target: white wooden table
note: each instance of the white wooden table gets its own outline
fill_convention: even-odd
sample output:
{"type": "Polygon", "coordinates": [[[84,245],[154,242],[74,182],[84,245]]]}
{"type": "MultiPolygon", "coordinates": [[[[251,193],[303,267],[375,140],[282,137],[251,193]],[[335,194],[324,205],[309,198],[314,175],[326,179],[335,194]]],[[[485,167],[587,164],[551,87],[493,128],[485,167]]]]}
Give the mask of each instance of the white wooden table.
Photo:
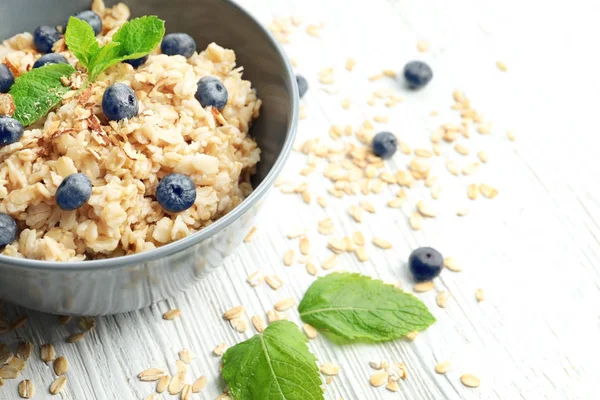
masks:
{"type": "MultiPolygon", "coordinates": [[[[67,387],[59,398],[80,400],[141,399],[154,391],[154,384],[139,382],[135,375],[150,366],[173,370],[178,351],[187,347],[199,355],[191,366],[190,377],[208,376],[209,386],[197,399],[215,399],[225,386],[219,375],[220,359],[210,353],[221,341],[231,345],[251,337],[252,329],[240,335],[220,317],[225,309],[243,303],[249,315],[263,315],[277,301],[289,296],[299,299],[313,279],[300,264],[284,268],[281,258],[285,250],[299,246],[284,235],[297,226],[307,227],[317,260],[326,259],[325,238],[316,232],[317,220],[331,216],[339,236],[361,229],[369,239],[375,235],[391,240],[395,248],[386,251],[367,245],[371,260],[360,264],[351,253],[340,257],[340,267],[389,280],[400,280],[408,290],[413,285],[404,263],[412,249],[422,245],[434,246],[464,265],[464,273],[442,272],[435,289],[452,294],[446,309],[436,306],[434,290],[420,295],[439,321],[411,342],[401,340],[385,344],[336,346],[320,336],[309,344],[320,360],[340,364],[341,372],[326,389],[326,399],[593,399],[592,383],[600,377],[597,367],[600,305],[600,204],[597,115],[600,98],[600,59],[595,57],[600,29],[592,5],[580,0],[562,6],[549,2],[506,0],[349,1],[337,0],[244,0],[240,3],[267,24],[276,16],[302,16],[305,24],[292,34],[292,43],[284,46],[289,55],[299,60],[297,70],[309,79],[311,89],[303,101],[308,118],[300,122],[298,139],[325,138],[331,124],[356,125],[375,115],[389,115],[389,123],[378,125],[415,147],[428,145],[432,130],[456,116],[450,107],[452,90],[463,89],[476,109],[494,124],[491,136],[474,136],[469,145],[473,150],[486,149],[491,160],[475,176],[454,178],[440,167],[444,193],[436,203],[441,216],[424,222],[422,231],[412,231],[406,221],[416,200],[428,192],[414,189],[404,210],[384,207],[393,194],[390,190],[369,199],[378,209],[358,225],[346,213],[347,207],[359,198],[329,199],[328,210],[273,189],[257,223],[258,230],[253,242],[241,246],[225,265],[191,291],[138,312],[98,319],[97,330],[77,345],[64,343],[71,330],[58,325],[54,317],[6,306],[9,315],[27,314],[29,325],[15,333],[0,336],[0,342],[52,343],[70,361],[67,387]],[[389,78],[370,83],[366,77],[385,69],[400,70],[411,58],[429,61],[436,77],[424,91],[409,94],[389,78]],[[396,394],[369,386],[370,360],[403,361],[410,373],[396,394]],[[365,100],[374,89],[393,86],[407,100],[394,108],[369,107],[365,100]],[[501,191],[497,199],[468,201],[464,187],[472,181],[491,183],[501,191]],[[286,283],[276,292],[264,284],[254,289],[245,282],[247,275],[259,268],[267,274],[278,274],[286,283]],[[318,70],[334,66],[338,95],[319,90],[318,70]],[[467,372],[477,375],[482,383],[478,389],[464,388],[458,377],[467,372]],[[320,39],[306,35],[305,25],[324,21],[320,39]],[[182,318],[166,322],[161,315],[173,306],[182,309],[182,318]],[[446,375],[435,374],[435,364],[450,359],[453,369],[446,375]],[[421,54],[415,47],[419,39],[430,41],[431,51],[421,54]],[[351,75],[342,68],[349,55],[358,61],[351,75]],[[488,299],[478,304],[473,293],[482,287],[488,299]],[[469,206],[470,215],[460,218],[454,215],[460,206],[469,206]],[[503,60],[510,69],[504,74],[495,67],[496,60],[503,60]],[[344,96],[353,99],[350,111],[339,106],[344,96]],[[507,141],[505,131],[514,129],[516,142],[507,141]],[[438,109],[439,117],[428,115],[438,109]]],[[[36,399],[52,398],[46,391],[53,378],[52,368],[39,361],[38,349],[22,375],[37,387],[36,399]]],[[[283,176],[297,182],[306,157],[297,153],[292,156],[283,176]]],[[[330,183],[317,172],[308,178],[313,195],[324,195],[330,183]]],[[[0,399],[17,399],[17,381],[10,380],[0,390],[0,399]]],[[[389,169],[406,164],[408,157],[396,156],[389,169]]],[[[460,158],[449,147],[445,154],[460,158]]],[[[296,311],[289,317],[299,323],[296,311]]]]}

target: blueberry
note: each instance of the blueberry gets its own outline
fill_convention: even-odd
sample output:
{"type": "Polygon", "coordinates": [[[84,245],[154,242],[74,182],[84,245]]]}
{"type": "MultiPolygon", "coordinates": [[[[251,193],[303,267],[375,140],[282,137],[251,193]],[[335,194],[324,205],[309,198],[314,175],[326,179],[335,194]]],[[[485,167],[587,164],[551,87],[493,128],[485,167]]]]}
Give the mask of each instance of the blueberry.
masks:
{"type": "Polygon", "coordinates": [[[196,44],[194,39],[190,35],[183,33],[172,33],[164,36],[161,46],[161,50],[163,54],[171,56],[176,55],[181,55],[187,58],[191,57],[195,53],[196,49],[196,44]]]}
{"type": "Polygon", "coordinates": [[[41,57],[34,63],[33,68],[39,68],[44,66],[48,64],[53,64],[68,63],[68,62],[65,57],[59,54],[53,53],[48,53],[50,54],[46,54],[41,57]]]}
{"type": "Polygon", "coordinates": [[[22,136],[24,131],[23,125],[17,120],[13,118],[6,116],[2,116],[0,119],[0,147],[12,144],[18,142],[22,136]]]}
{"type": "Polygon", "coordinates": [[[374,153],[378,156],[382,158],[388,158],[392,157],[395,153],[397,149],[397,139],[392,133],[388,132],[378,132],[374,137],[372,141],[372,149],[374,153]]]}
{"type": "Polygon", "coordinates": [[[84,173],[76,173],[68,176],[64,179],[57,189],[56,194],[56,202],[59,208],[66,211],[74,210],[80,207],[88,201],[92,193],[92,184],[89,178],[84,173]]]}
{"type": "Polygon", "coordinates": [[[17,226],[15,220],[9,215],[4,213],[0,213],[0,246],[5,246],[15,241],[17,233],[17,226]]]}
{"type": "Polygon", "coordinates": [[[412,89],[420,89],[429,83],[433,76],[433,73],[430,67],[426,63],[419,61],[412,61],[405,65],[404,71],[404,75],[408,85],[412,89]]]}
{"type": "Polygon", "coordinates": [[[200,103],[202,107],[212,106],[220,110],[224,108],[227,103],[228,97],[228,91],[220,80],[211,76],[207,76],[200,79],[197,85],[198,87],[195,97],[200,103]]]}
{"type": "Polygon", "coordinates": [[[0,64],[0,93],[8,93],[15,80],[14,76],[11,70],[4,64],[0,64]]]}
{"type": "Polygon", "coordinates": [[[47,26],[39,26],[34,32],[34,44],[37,50],[42,53],[51,53],[54,43],[60,39],[61,35],[59,31],[55,27],[47,26]]]}
{"type": "Polygon", "coordinates": [[[296,79],[298,88],[299,96],[301,99],[305,95],[308,89],[308,83],[306,79],[302,76],[300,75],[296,75],[296,79]]]}
{"type": "MultiPolygon", "coordinates": [[[[88,23],[93,29],[95,35],[100,34],[103,26],[101,17],[96,13],[92,11],[88,10],[74,15],[74,17],[88,23]]],[[[65,32],[66,32],[68,21],[65,25],[65,32]]]]}
{"type": "Polygon", "coordinates": [[[428,247],[422,247],[413,251],[409,257],[408,266],[416,282],[431,281],[440,274],[443,266],[443,256],[435,249],[428,247]]]}
{"type": "Polygon", "coordinates": [[[140,58],[128,60],[123,61],[133,66],[136,69],[142,65],[145,64],[149,57],[148,55],[145,56],[140,58]]]}
{"type": "Polygon", "coordinates": [[[116,83],[107,88],[104,93],[102,101],[102,107],[104,114],[108,120],[115,121],[119,121],[125,119],[129,119],[137,115],[139,109],[138,100],[132,88],[124,84],[116,83]]]}
{"type": "Polygon", "coordinates": [[[175,213],[186,210],[192,206],[196,199],[196,188],[194,183],[188,176],[177,173],[172,173],[162,178],[156,190],[156,198],[161,207],[167,211],[175,213]]]}

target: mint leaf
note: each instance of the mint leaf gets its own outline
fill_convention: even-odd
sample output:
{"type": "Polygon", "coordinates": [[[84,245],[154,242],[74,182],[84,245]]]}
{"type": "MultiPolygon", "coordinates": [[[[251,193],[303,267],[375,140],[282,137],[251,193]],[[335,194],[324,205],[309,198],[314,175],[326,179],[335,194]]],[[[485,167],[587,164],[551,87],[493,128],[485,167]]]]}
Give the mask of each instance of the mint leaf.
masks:
{"type": "Polygon", "coordinates": [[[69,18],[67,31],[65,35],[65,41],[69,49],[88,70],[90,69],[91,63],[94,57],[99,51],[99,47],[92,27],[88,23],[74,17],[69,18]]]}
{"type": "Polygon", "coordinates": [[[375,342],[386,341],[400,338],[413,331],[422,331],[436,321],[423,302],[411,294],[407,293],[366,276],[352,273],[332,273],[324,277],[319,278],[310,286],[298,308],[302,320],[318,329],[327,330],[335,340],[344,343],[358,340],[375,342]]]}
{"type": "Polygon", "coordinates": [[[266,399],[271,400],[307,400],[324,399],[323,393],[320,387],[321,381],[316,364],[316,357],[309,351],[306,338],[300,331],[296,325],[288,321],[278,321],[269,325],[262,334],[258,334],[251,338],[227,350],[222,359],[223,363],[222,375],[229,386],[231,394],[238,400],[266,399]]]}
{"type": "Polygon", "coordinates": [[[98,75],[110,67],[118,63],[126,60],[140,58],[152,52],[160,43],[165,32],[164,22],[155,16],[147,16],[134,19],[124,24],[113,36],[113,41],[102,47],[91,60],[91,64],[88,68],[89,80],[94,81],[98,75]]]}
{"type": "Polygon", "coordinates": [[[59,104],[63,97],[72,88],[63,86],[60,80],[63,76],[68,77],[77,71],[69,64],[50,64],[40,68],[33,69],[29,72],[18,77],[9,92],[14,101],[16,109],[14,118],[21,122],[23,126],[27,126],[35,122],[44,116],[54,107],[59,104]]]}
{"type": "Polygon", "coordinates": [[[133,19],[122,26],[113,36],[113,41],[121,44],[120,55],[122,61],[132,59],[140,58],[150,53],[160,44],[165,32],[165,25],[163,21],[154,16],[144,16],[144,17],[133,19]]]}

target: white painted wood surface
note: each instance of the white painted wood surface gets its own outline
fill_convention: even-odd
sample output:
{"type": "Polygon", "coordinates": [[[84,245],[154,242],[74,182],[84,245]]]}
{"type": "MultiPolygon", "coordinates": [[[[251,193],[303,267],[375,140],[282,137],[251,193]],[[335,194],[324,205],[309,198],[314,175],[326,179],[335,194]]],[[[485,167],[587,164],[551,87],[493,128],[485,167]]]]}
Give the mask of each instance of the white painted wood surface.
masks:
{"type": "MultiPolygon", "coordinates": [[[[412,248],[428,244],[459,260],[465,269],[461,274],[445,271],[436,282],[436,291],[446,290],[452,294],[447,309],[436,307],[434,291],[420,295],[439,321],[413,342],[399,341],[378,345],[334,346],[321,336],[309,344],[320,360],[337,362],[342,371],[327,388],[326,399],[596,399],[592,385],[600,376],[597,368],[600,304],[600,205],[597,116],[600,83],[596,41],[600,34],[595,4],[581,0],[568,3],[507,0],[348,1],[336,0],[241,0],[241,4],[266,23],[276,16],[300,15],[306,23],[325,23],[320,39],[311,38],[301,29],[295,31],[286,52],[300,61],[297,70],[309,79],[311,88],[303,102],[309,118],[300,122],[298,140],[326,136],[330,124],[356,124],[377,114],[388,115],[391,121],[380,128],[391,130],[413,146],[428,145],[428,137],[437,126],[456,117],[450,109],[452,89],[464,89],[476,109],[495,125],[491,136],[472,138],[469,147],[488,151],[490,160],[474,177],[452,178],[440,167],[444,191],[437,203],[441,217],[425,222],[423,231],[413,232],[405,221],[411,206],[403,210],[386,208],[384,203],[394,195],[390,190],[371,198],[378,211],[357,225],[344,211],[359,198],[330,199],[327,211],[274,189],[257,223],[258,231],[254,241],[245,245],[220,269],[189,292],[135,313],[98,319],[97,331],[77,345],[64,343],[71,329],[59,326],[54,317],[6,306],[9,315],[29,315],[28,327],[0,337],[0,341],[12,343],[28,338],[37,345],[50,342],[70,361],[67,389],[58,397],[71,400],[141,399],[154,391],[155,384],[139,382],[135,375],[150,366],[173,370],[178,351],[185,347],[199,354],[191,366],[190,379],[206,374],[210,386],[195,399],[215,399],[225,384],[219,378],[219,359],[210,352],[220,341],[232,345],[251,336],[252,330],[239,335],[220,317],[225,309],[243,303],[249,315],[263,315],[276,301],[291,296],[299,300],[312,280],[302,265],[283,267],[282,254],[289,248],[297,249],[297,241],[286,240],[285,233],[298,225],[308,228],[317,260],[326,258],[325,239],[316,232],[316,221],[328,215],[334,219],[338,236],[361,229],[369,240],[374,234],[392,241],[395,248],[386,251],[367,246],[372,260],[361,265],[350,253],[339,258],[342,268],[401,282],[410,289],[411,281],[404,264],[412,248]],[[386,68],[400,70],[408,60],[422,58],[433,66],[435,77],[428,89],[417,93],[402,93],[407,100],[393,109],[367,107],[366,96],[376,88],[388,86],[405,91],[390,79],[369,83],[365,77],[386,68]],[[396,394],[369,387],[370,359],[406,362],[410,374],[396,394]],[[490,183],[501,190],[497,199],[468,202],[464,186],[473,181],[490,183]],[[264,285],[251,289],[244,278],[257,269],[283,277],[285,285],[276,292],[264,285]],[[334,66],[338,96],[319,91],[318,70],[334,66]],[[458,377],[467,371],[482,378],[479,389],[463,388],[458,377]],[[434,374],[433,365],[442,360],[451,360],[453,369],[445,376],[434,374]],[[179,320],[165,322],[160,315],[173,306],[184,312],[179,320]],[[342,70],[346,57],[354,56],[358,63],[353,74],[342,70]],[[430,41],[431,51],[421,55],[415,48],[418,38],[430,41]],[[465,218],[454,217],[455,210],[467,204],[472,212],[465,218]],[[484,288],[488,299],[478,304],[473,296],[477,288],[484,288]],[[353,101],[349,112],[340,108],[340,100],[348,95],[353,101]],[[499,58],[508,65],[508,73],[499,72],[494,64],[499,58]],[[517,139],[513,144],[504,135],[507,129],[514,129],[517,139]],[[431,110],[439,110],[440,117],[428,116],[431,110]]],[[[52,369],[40,361],[37,350],[22,377],[33,381],[37,389],[36,399],[52,398],[46,392],[53,378],[52,369]]],[[[283,175],[299,183],[297,172],[306,159],[294,153],[283,175]]],[[[308,178],[313,195],[325,194],[329,183],[317,173],[308,178]]],[[[0,399],[17,399],[17,381],[10,380],[0,390],[0,399]]],[[[389,165],[391,170],[406,163],[407,157],[397,156],[389,165]]],[[[413,189],[410,204],[427,192],[413,189]]],[[[445,154],[459,158],[449,147],[445,154]]],[[[289,316],[299,323],[295,310],[289,316]]]]}

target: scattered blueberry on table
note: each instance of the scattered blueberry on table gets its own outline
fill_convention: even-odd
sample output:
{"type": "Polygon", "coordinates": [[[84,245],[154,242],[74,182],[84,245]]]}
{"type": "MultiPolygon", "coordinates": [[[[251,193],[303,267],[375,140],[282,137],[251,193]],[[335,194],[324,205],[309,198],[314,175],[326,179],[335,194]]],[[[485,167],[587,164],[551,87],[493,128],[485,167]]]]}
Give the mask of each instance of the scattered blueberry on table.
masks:
{"type": "MultiPolygon", "coordinates": [[[[81,20],[87,22],[91,26],[93,30],[95,35],[101,34],[103,25],[101,17],[96,13],[90,10],[87,10],[74,15],[74,17],[81,20]]],[[[67,24],[65,24],[65,32],[66,28],[67,24]]]]}
{"type": "Polygon", "coordinates": [[[3,64],[0,64],[0,93],[8,93],[8,92],[15,81],[14,75],[7,65],[3,64]]]}
{"type": "Polygon", "coordinates": [[[41,57],[34,63],[33,68],[39,68],[44,66],[48,64],[60,64],[62,63],[67,64],[68,62],[65,57],[59,54],[53,53],[48,53],[50,54],[46,54],[41,57]]]}
{"type": "Polygon", "coordinates": [[[54,45],[56,41],[60,39],[61,35],[57,28],[50,26],[39,26],[34,32],[34,44],[37,50],[42,53],[51,53],[54,45]]]}
{"type": "Polygon", "coordinates": [[[17,120],[13,118],[6,116],[2,116],[0,119],[0,147],[8,145],[15,143],[20,140],[24,132],[24,128],[22,124],[17,120]]]}
{"type": "Polygon", "coordinates": [[[431,281],[440,274],[443,267],[443,256],[436,250],[430,247],[422,247],[413,251],[409,257],[408,266],[416,282],[431,281]]]}
{"type": "Polygon", "coordinates": [[[300,75],[296,75],[296,79],[298,88],[299,96],[301,98],[305,95],[308,90],[308,83],[306,79],[302,76],[300,75]]]}
{"type": "Polygon", "coordinates": [[[15,241],[17,233],[17,226],[15,220],[9,215],[4,213],[0,213],[0,246],[5,246],[15,241]]]}
{"type": "Polygon", "coordinates": [[[407,63],[404,69],[404,76],[410,89],[420,89],[428,84],[431,80],[433,76],[433,72],[429,65],[421,61],[412,61],[407,63]]]}
{"type": "Polygon", "coordinates": [[[196,49],[196,44],[194,39],[190,35],[183,33],[172,33],[165,36],[161,44],[161,49],[162,53],[170,56],[177,55],[181,55],[187,58],[191,57],[195,53],[196,49]]]}
{"type": "Polygon", "coordinates": [[[132,88],[124,84],[116,83],[107,88],[103,94],[102,105],[103,112],[109,121],[118,121],[134,117],[138,114],[139,108],[138,100],[132,88]]]}
{"type": "Polygon", "coordinates": [[[190,208],[194,203],[196,199],[196,187],[193,181],[188,176],[177,173],[173,173],[163,177],[160,181],[156,191],[156,198],[161,207],[167,211],[175,213],[184,211],[190,208]]]}
{"type": "Polygon", "coordinates": [[[64,179],[57,189],[55,197],[56,197],[56,202],[59,208],[66,211],[71,211],[79,208],[88,201],[92,193],[92,184],[89,178],[84,173],[76,173],[68,176],[64,179]]]}
{"type": "Polygon", "coordinates": [[[128,60],[123,61],[133,66],[136,69],[140,67],[141,65],[145,64],[149,57],[148,55],[145,56],[140,58],[128,60]]]}
{"type": "Polygon", "coordinates": [[[207,76],[200,79],[197,86],[196,98],[200,103],[202,107],[212,106],[221,111],[227,103],[228,97],[228,91],[220,80],[211,76],[207,76]]]}
{"type": "Polygon", "coordinates": [[[378,132],[374,137],[372,141],[372,149],[375,155],[385,159],[392,157],[395,153],[397,149],[397,139],[392,133],[388,132],[378,132]]]}

